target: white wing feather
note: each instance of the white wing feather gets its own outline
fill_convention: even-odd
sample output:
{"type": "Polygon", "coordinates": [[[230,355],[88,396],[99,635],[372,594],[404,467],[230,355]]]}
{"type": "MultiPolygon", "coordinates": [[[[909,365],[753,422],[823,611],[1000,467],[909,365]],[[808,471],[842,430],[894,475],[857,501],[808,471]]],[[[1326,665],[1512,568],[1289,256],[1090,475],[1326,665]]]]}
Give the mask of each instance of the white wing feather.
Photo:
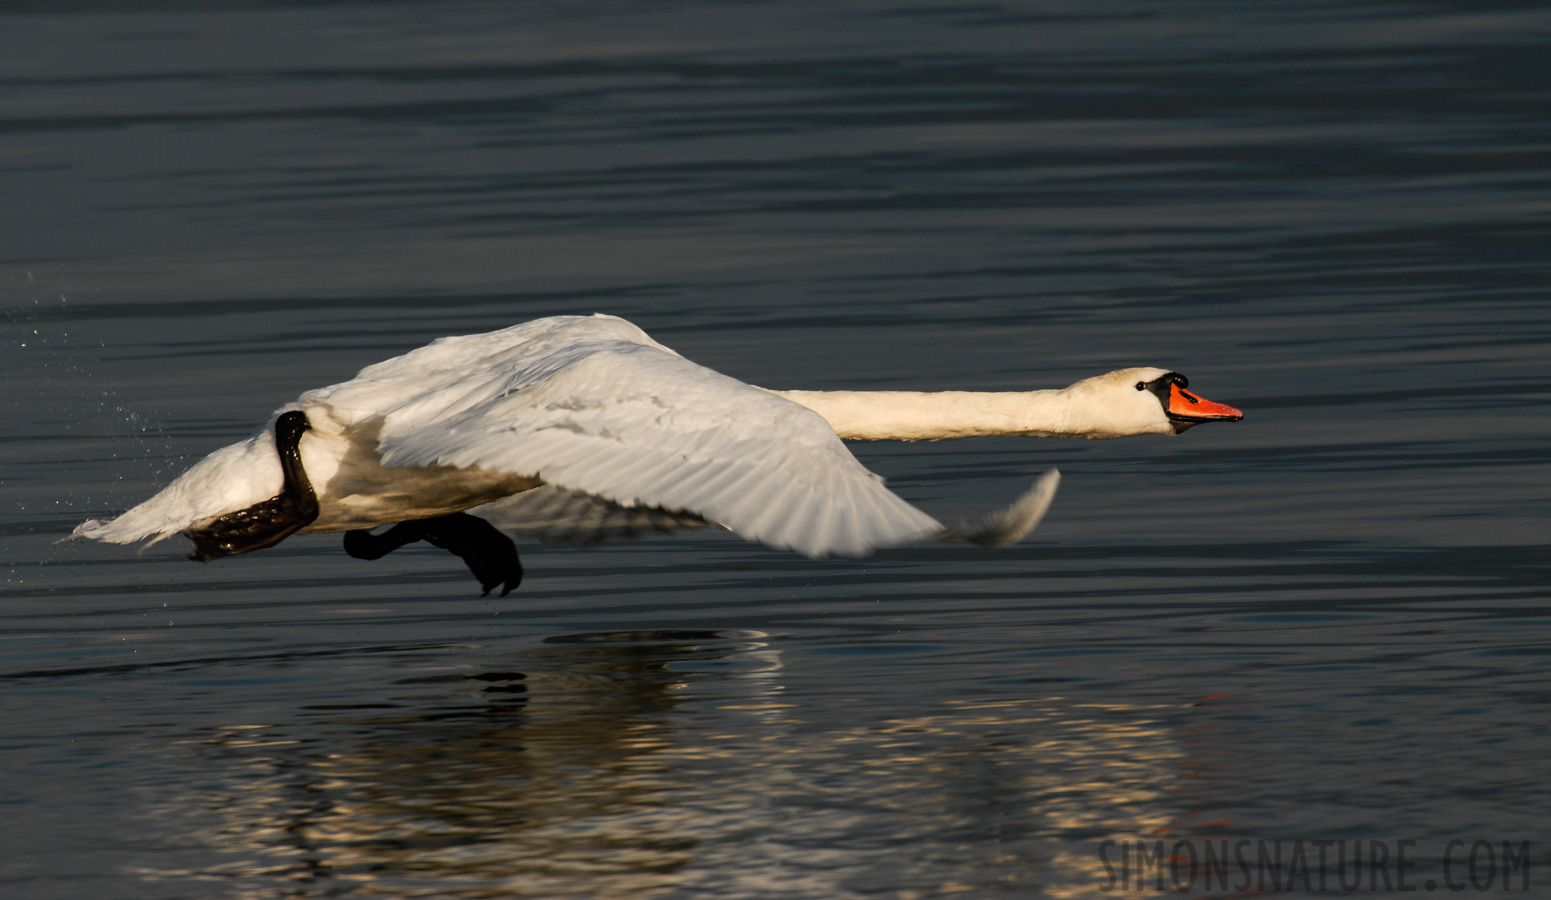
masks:
{"type": "MultiPolygon", "coordinates": [[[[475,467],[535,477],[556,488],[592,496],[622,509],[646,508],[704,518],[750,539],[811,555],[864,555],[879,547],[913,543],[942,533],[943,525],[892,493],[851,455],[823,418],[804,407],[681,358],[623,319],[598,317],[549,319],[486,335],[450,338],[364,370],[356,380],[303,395],[301,407],[326,406],[344,425],[380,417],[379,448],[382,465],[475,467]]],[[[525,504],[515,501],[504,512],[521,512],[525,504]]]]}
{"type": "MultiPolygon", "coordinates": [[[[864,555],[877,548],[943,538],[1000,544],[1017,538],[1037,524],[1056,488],[1050,475],[1010,509],[975,525],[949,529],[891,492],[853,457],[824,418],[803,406],[685,360],[621,318],[602,316],[546,318],[488,334],[447,338],[365,369],[353,380],[310,392],[284,408],[305,410],[315,429],[303,445],[304,461],[324,478],[363,452],[390,473],[394,467],[451,467],[436,472],[502,473],[542,481],[543,486],[477,507],[474,512],[513,532],[566,544],[616,535],[714,522],[750,539],[809,555],[864,555]],[[375,437],[375,447],[356,447],[367,435],[375,437]]],[[[82,523],[75,535],[122,542],[174,534],[199,521],[262,501],[279,491],[281,477],[268,425],[246,441],[215,452],[155,496],[114,520],[82,523]]],[[[403,506],[421,516],[441,502],[433,492],[403,506]]],[[[349,502],[323,490],[320,504],[349,502]]],[[[390,492],[411,488],[392,482],[390,492]]]]}

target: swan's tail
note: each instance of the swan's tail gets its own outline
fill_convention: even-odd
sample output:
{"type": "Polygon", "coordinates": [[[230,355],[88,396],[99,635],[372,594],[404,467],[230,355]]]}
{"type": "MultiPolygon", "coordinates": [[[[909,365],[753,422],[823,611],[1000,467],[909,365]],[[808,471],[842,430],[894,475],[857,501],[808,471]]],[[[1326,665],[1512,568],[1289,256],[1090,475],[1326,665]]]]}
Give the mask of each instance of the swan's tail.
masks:
{"type": "Polygon", "coordinates": [[[1045,515],[1053,500],[1060,482],[1060,473],[1056,468],[1039,475],[1032,488],[1007,508],[987,515],[977,520],[962,522],[955,526],[946,528],[935,536],[938,541],[965,541],[984,546],[1002,546],[1017,541],[1033,530],[1045,515]]]}

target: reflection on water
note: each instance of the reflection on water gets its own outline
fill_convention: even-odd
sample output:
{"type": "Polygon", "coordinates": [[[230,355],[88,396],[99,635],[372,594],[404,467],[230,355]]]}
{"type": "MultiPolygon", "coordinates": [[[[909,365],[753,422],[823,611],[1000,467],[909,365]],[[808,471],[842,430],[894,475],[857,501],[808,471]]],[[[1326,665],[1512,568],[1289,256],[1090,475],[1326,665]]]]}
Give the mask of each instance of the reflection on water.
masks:
{"type": "Polygon", "coordinates": [[[193,871],[140,870],[148,879],[219,879],[239,896],[274,897],[278,881],[288,896],[408,896],[487,897],[641,897],[694,889],[697,896],[908,896],[973,887],[1039,886],[1052,896],[1080,896],[1101,879],[1092,850],[1097,839],[1163,833],[1178,825],[1173,791],[1190,764],[1179,740],[1152,709],[1075,703],[1056,697],[1019,701],[930,701],[918,715],[842,725],[807,723],[800,705],[782,700],[781,655],[759,632],[660,632],[580,635],[555,639],[512,660],[512,670],[406,679],[390,708],[312,709],[293,722],[227,726],[183,740],[179,748],[225,774],[208,792],[162,798],[161,816],[209,818],[203,838],[222,861],[193,871]]]}

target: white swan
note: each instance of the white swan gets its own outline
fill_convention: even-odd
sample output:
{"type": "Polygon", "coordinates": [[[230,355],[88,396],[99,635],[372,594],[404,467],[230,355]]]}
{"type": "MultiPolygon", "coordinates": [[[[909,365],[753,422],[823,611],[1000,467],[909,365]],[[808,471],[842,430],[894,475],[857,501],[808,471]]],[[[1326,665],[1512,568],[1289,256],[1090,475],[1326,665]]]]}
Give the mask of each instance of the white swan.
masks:
{"type": "Polygon", "coordinates": [[[714,523],[752,540],[810,555],[864,555],[877,548],[950,537],[994,544],[1016,540],[1036,525],[1053,496],[1060,476],[1051,469],[1016,504],[976,525],[949,529],[889,491],[847,451],[840,438],[923,440],[994,433],[1104,438],[1145,433],[1174,434],[1203,421],[1241,419],[1241,412],[1188,393],[1184,377],[1158,368],[1124,369],[1058,390],[1023,393],[779,392],[753,387],[683,359],[622,318],[599,315],[545,318],[487,334],[447,338],[365,369],[350,381],[304,393],[250,438],[209,455],[153,497],[110,521],[87,520],[72,535],[118,543],[183,533],[194,539],[196,560],[241,553],[271,545],[294,532],[345,532],[350,555],[374,559],[409,541],[424,539],[462,555],[484,587],[514,588],[522,575],[511,541],[486,523],[553,542],[586,541],[621,532],[714,523]],[[378,536],[368,530],[389,523],[396,527],[378,536]]]}

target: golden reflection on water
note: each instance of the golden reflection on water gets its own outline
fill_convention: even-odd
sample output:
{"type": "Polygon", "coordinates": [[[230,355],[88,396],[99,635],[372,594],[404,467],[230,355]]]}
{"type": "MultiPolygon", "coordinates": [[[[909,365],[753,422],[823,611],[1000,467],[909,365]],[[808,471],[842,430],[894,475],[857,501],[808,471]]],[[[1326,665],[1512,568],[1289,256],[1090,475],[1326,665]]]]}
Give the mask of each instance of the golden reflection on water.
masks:
{"type": "Polygon", "coordinates": [[[945,892],[1000,888],[1060,897],[1089,896],[1104,877],[1095,850],[1103,839],[1166,834],[1180,817],[1173,793],[1186,767],[1180,740],[1160,723],[1159,708],[1081,705],[1051,697],[1001,702],[945,702],[911,717],[873,717],[859,704],[849,722],[806,722],[803,707],[782,700],[780,656],[754,632],[579,635],[513,661],[515,670],[407,679],[395,709],[323,711],[316,721],[226,727],[194,744],[195,752],[216,757],[222,785],[171,805],[211,817],[202,839],[221,862],[183,871],[141,871],[142,877],[221,880],[223,894],[241,897],[652,897],[683,893],[721,897],[934,896],[945,892]]]}

